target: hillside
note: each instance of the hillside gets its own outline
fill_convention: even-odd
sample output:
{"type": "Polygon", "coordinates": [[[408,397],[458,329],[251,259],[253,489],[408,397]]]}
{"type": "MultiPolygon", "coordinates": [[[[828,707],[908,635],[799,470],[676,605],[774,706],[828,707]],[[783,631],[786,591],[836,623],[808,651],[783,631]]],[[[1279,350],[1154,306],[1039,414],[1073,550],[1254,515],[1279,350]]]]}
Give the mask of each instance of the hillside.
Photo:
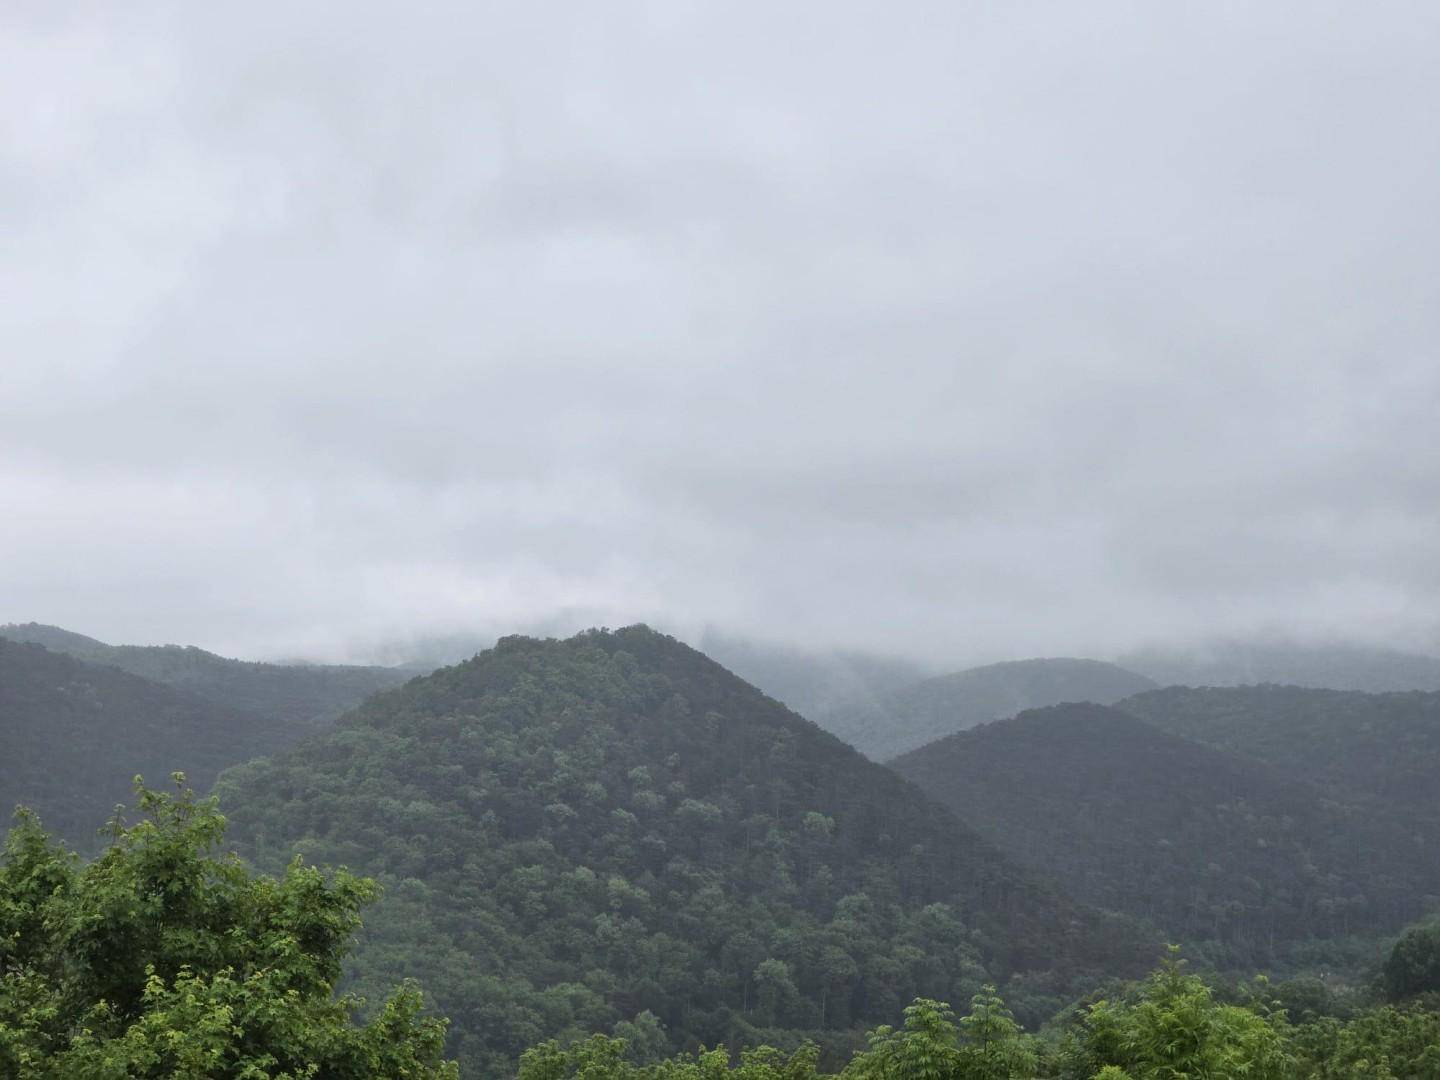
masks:
{"type": "Polygon", "coordinates": [[[1440,693],[1417,692],[1373,694],[1270,685],[1231,688],[1168,688],[1125,699],[1118,707],[1164,730],[1263,761],[1334,791],[1378,797],[1391,804],[1429,814],[1440,808],[1440,693]]]}
{"type": "Polygon", "coordinates": [[[1423,913],[1422,897],[1436,891],[1440,874],[1421,839],[1387,814],[1327,798],[1321,790],[1265,765],[1166,733],[1116,709],[1081,704],[1030,711],[942,739],[891,762],[893,766],[1019,862],[1052,876],[1070,893],[1092,904],[1150,919],[1168,933],[1192,943],[1208,942],[1211,959],[1247,966],[1274,963],[1278,945],[1363,931],[1393,931],[1423,913]]]}
{"type": "Polygon", "coordinates": [[[1376,693],[1413,690],[1440,691],[1440,657],[1345,643],[1309,645],[1279,642],[1220,641],[1188,649],[1151,649],[1128,654],[1117,662],[1147,676],[1161,686],[1178,685],[1202,687],[1275,684],[1376,693]]]}
{"type": "Polygon", "coordinates": [[[920,994],[963,1002],[982,982],[1024,973],[1011,1002],[1033,1019],[1046,1015],[1091,972],[1130,972],[1154,955],[1128,924],[1101,917],[1033,881],[916,788],[778,704],[696,651],[642,626],[557,641],[509,637],[472,660],[380,695],[281,757],[230,771],[218,785],[237,839],[263,866],[281,865],[296,851],[382,878],[388,893],[370,918],[354,971],[361,990],[417,975],[454,1023],[452,1043],[471,1075],[504,1075],[522,1048],[544,1037],[607,1029],[649,1012],[662,1023],[672,1046],[772,1038],[793,1042],[804,1033],[848,1043],[920,994]]]}
{"type": "Polygon", "coordinates": [[[43,645],[52,651],[63,652],[90,663],[109,665],[153,681],[166,684],[216,703],[293,724],[310,725],[330,720],[375,692],[404,681],[415,673],[386,668],[343,665],[289,665],[242,661],[223,657],[192,646],[115,646],[56,627],[31,623],[0,626],[0,637],[43,645]]]}
{"type": "Polygon", "coordinates": [[[1079,701],[1109,704],[1155,686],[1149,679],[1111,664],[1087,659],[1051,658],[996,663],[921,681],[880,696],[877,700],[850,704],[818,714],[814,720],[876,761],[886,760],[957,731],[1032,708],[1079,701]]]}
{"type": "Polygon", "coordinates": [[[8,828],[10,813],[18,803],[36,809],[46,826],[82,850],[94,847],[97,831],[117,804],[130,801],[132,777],[140,773],[153,785],[164,786],[171,771],[183,771],[196,789],[207,790],[222,769],[288,745],[296,737],[292,725],[230,708],[107,666],[92,665],[42,647],[0,638],[0,789],[1,832],[8,828]]]}

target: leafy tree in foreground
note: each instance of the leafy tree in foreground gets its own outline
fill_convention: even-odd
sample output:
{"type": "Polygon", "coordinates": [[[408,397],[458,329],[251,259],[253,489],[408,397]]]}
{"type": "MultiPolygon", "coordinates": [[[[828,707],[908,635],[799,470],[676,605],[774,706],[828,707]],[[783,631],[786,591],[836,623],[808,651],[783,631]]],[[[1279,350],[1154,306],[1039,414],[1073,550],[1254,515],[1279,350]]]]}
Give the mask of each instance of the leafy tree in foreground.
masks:
{"type": "Polygon", "coordinates": [[[149,791],[136,781],[142,820],[127,828],[117,814],[107,851],[86,866],[43,831],[36,817],[22,810],[0,856],[0,1074],[45,1080],[159,1078],[246,1080],[380,1080],[454,1080],[459,1071],[442,1060],[445,1021],[421,1016],[421,993],[409,984],[395,991],[369,1023],[356,1023],[359,999],[332,995],[363,904],[375,896],[374,884],[340,870],[328,883],[318,870],[293,861],[280,879],[252,876],[237,857],[214,854],[226,826],[214,799],[196,800],[177,773],[178,796],[149,791]]]}
{"type": "Polygon", "coordinates": [[[1440,921],[1411,928],[1397,942],[1383,967],[1382,975],[1386,994],[1395,1001],[1425,993],[1440,993],[1440,921]]]}
{"type": "Polygon", "coordinates": [[[904,1010],[904,1027],[897,1031],[884,1026],[869,1034],[870,1049],[855,1056],[843,1075],[852,1080],[889,1080],[898,1076],[912,1080],[1002,1080],[1035,1074],[1036,1056],[994,988],[988,986],[972,999],[972,1013],[956,1022],[947,1004],[920,998],[904,1010]]]}
{"type": "Polygon", "coordinates": [[[790,1054],[765,1046],[744,1050],[735,1061],[725,1049],[704,1050],[649,1064],[638,1063],[626,1039],[596,1035],[568,1046],[552,1040],[527,1051],[520,1060],[519,1080],[825,1080],[1138,1080],[1440,1080],[1440,1013],[1426,1010],[1420,1000],[1401,1007],[1373,1007],[1344,1020],[1326,1015],[1302,1024],[1291,1024],[1263,979],[1232,1004],[1218,999],[1209,987],[1173,957],[1143,982],[1124,993],[1077,1010],[1056,1029],[1040,1037],[1022,1034],[990,987],[973,999],[970,1015],[957,1021],[946,1003],[920,998],[907,1008],[902,1028],[879,1027],[869,1034],[869,1047],[855,1054],[839,1074],[818,1071],[821,1052],[809,1042],[790,1054]]]}
{"type": "Polygon", "coordinates": [[[1311,1080],[1440,1080],[1440,1014],[1422,1009],[1387,1006],[1367,1011],[1345,1023],[1329,1017],[1295,1029],[1296,1070],[1293,1075],[1311,1080]]]}
{"type": "Polygon", "coordinates": [[[1172,957],[1149,977],[1132,1000],[1098,1002],[1083,1014],[1081,1028],[1071,1047],[1065,1075],[1119,1080],[1124,1076],[1139,1080],[1220,1080],[1239,1076],[1255,1080],[1284,1080],[1297,1075],[1287,1041],[1291,1031],[1282,1012],[1272,1012],[1260,1001],[1248,1007],[1218,1003],[1202,979],[1184,972],[1184,962],[1172,957]]]}
{"type": "MultiPolygon", "coordinates": [[[[946,1003],[920,998],[906,1009],[903,1028],[880,1027],[869,1034],[869,1049],[857,1053],[840,1076],[847,1080],[1009,1080],[1036,1076],[1037,1060],[1030,1037],[1023,1035],[992,987],[973,998],[971,1014],[957,1022],[946,1003]]],[[[626,1041],[598,1035],[566,1049],[554,1040],[527,1051],[520,1061],[519,1080],[780,1080],[819,1080],[819,1048],[808,1042],[789,1055],[766,1045],[745,1051],[734,1067],[726,1049],[703,1050],[646,1066],[629,1062],[626,1041]]]]}

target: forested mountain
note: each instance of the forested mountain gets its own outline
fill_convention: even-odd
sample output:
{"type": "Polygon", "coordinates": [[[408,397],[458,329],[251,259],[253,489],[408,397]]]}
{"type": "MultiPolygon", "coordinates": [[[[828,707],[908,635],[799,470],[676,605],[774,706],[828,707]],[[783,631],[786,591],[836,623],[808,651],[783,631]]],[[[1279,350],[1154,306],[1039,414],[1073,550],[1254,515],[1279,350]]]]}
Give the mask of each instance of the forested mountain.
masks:
{"type": "Polygon", "coordinates": [[[1440,691],[1440,657],[1351,644],[1308,645],[1278,642],[1219,641],[1187,649],[1144,649],[1119,658],[1119,663],[1154,680],[1158,685],[1221,686],[1276,684],[1377,693],[1414,690],[1440,691]]]}
{"type": "Polygon", "coordinates": [[[1374,694],[1264,685],[1232,688],[1169,688],[1128,698],[1119,707],[1157,727],[1214,746],[1268,762],[1335,792],[1374,796],[1392,805],[1424,813],[1440,813],[1440,693],[1415,692],[1374,694]]]}
{"type": "Polygon", "coordinates": [[[95,847],[96,833],[118,803],[130,801],[132,779],[139,773],[157,781],[182,770],[197,789],[207,789],[221,769],[285,747],[299,735],[293,724],[228,707],[108,666],[88,664],[40,646],[0,638],[0,814],[0,833],[8,827],[11,810],[21,802],[35,810],[50,829],[83,850],[95,847]]]}
{"type": "Polygon", "coordinates": [[[262,866],[280,866],[299,848],[308,858],[379,876],[388,892],[369,919],[354,971],[362,991],[415,974],[454,1023],[452,1045],[472,1076],[503,1075],[524,1047],[546,1037],[615,1027],[679,1045],[798,1040],[802,1033],[848,1044],[865,1024],[889,1021],[918,993],[963,1002],[985,982],[1011,980],[1012,1004],[1034,1021],[1047,1014],[1089,974],[1132,972],[1155,954],[1130,923],[1099,915],[1038,884],[912,785],[781,706],[701,654],[645,627],[553,640],[508,638],[472,660],[383,693],[282,756],[228,771],[218,785],[235,837],[262,866]]]}
{"type": "Polygon", "coordinates": [[[1030,708],[1082,701],[1109,704],[1155,686],[1149,679],[1109,663],[1084,659],[1052,658],[996,663],[914,683],[867,702],[857,702],[815,715],[814,720],[875,760],[887,760],[949,734],[1030,708]]]}
{"type": "Polygon", "coordinates": [[[1173,937],[1191,942],[1217,963],[1261,968],[1275,963],[1286,943],[1364,931],[1393,931],[1424,912],[1426,896],[1440,891],[1440,867],[1432,858],[1434,836],[1372,806],[1346,803],[1271,766],[1169,734],[1114,708],[1079,703],[1032,711],[953,735],[896,759],[892,765],[1019,862],[1052,876],[1070,893],[1089,903],[1151,919],[1173,937]]]}
{"type": "Polygon", "coordinates": [[[0,626],[0,637],[35,643],[94,664],[107,664],[154,681],[167,684],[222,705],[295,724],[311,725],[334,718],[377,690],[399,684],[415,672],[378,667],[339,665],[294,665],[251,662],[222,657],[192,646],[115,646],[56,627],[29,623],[0,626]]]}

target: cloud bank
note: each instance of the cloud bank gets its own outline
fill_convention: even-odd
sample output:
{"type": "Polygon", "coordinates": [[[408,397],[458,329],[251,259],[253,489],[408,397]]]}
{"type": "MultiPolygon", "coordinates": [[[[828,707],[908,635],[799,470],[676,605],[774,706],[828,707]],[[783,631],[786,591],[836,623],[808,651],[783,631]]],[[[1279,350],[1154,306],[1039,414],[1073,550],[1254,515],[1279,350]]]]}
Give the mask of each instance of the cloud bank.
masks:
{"type": "Polygon", "coordinates": [[[191,641],[240,655],[342,657],[405,634],[635,621],[950,659],[1118,650],[1145,641],[1274,630],[1440,648],[1440,184],[1440,11],[1426,3],[1228,5],[713,4],[646,4],[8,5],[0,20],[0,297],[0,618],[49,620],[118,641],[191,641]]]}

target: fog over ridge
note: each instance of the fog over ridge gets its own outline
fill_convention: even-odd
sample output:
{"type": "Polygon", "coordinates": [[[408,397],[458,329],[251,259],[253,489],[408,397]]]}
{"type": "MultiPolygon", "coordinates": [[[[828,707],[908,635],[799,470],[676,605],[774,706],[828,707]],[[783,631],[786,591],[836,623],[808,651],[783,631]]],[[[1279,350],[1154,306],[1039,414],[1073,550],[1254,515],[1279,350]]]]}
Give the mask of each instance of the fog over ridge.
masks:
{"type": "Polygon", "coordinates": [[[188,641],[231,655],[366,659],[399,638],[650,622],[697,640],[708,627],[790,643],[875,650],[940,664],[1043,655],[1109,655],[1152,641],[1280,633],[1440,652],[1440,439],[1440,187],[1440,14],[1432,5],[1088,6],[667,4],[479,6],[253,4],[234,11],[144,1],[126,5],[10,4],[0,16],[0,93],[22,105],[0,118],[0,507],[0,619],[51,621],[112,642],[188,641]]]}

